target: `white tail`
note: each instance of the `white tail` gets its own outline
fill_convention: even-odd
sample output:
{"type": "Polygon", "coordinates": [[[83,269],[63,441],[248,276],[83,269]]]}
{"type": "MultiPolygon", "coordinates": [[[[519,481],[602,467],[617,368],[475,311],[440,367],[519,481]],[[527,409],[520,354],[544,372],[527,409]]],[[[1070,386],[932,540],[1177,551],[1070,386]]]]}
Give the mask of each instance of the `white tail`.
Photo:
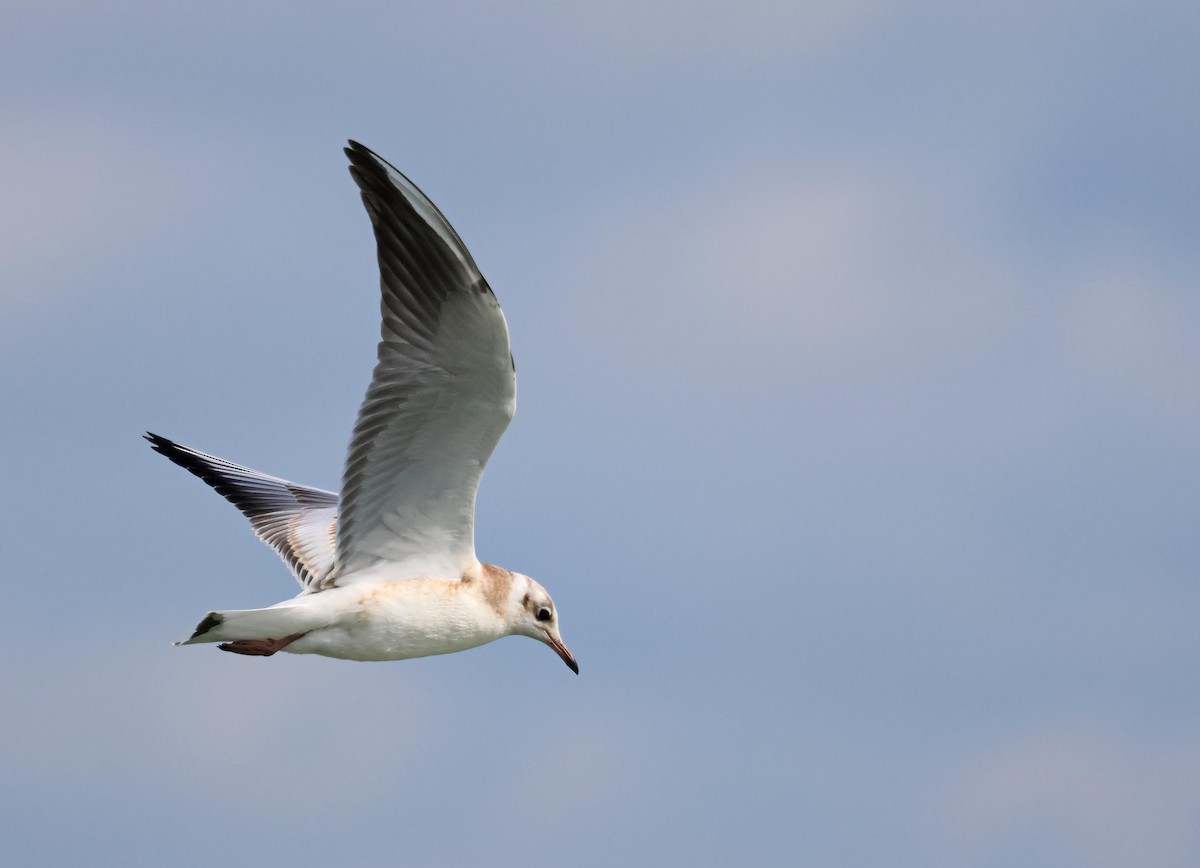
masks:
{"type": "Polygon", "coordinates": [[[328,615],[309,606],[289,603],[258,609],[211,612],[202,620],[189,638],[174,644],[181,645],[246,640],[275,639],[305,633],[328,624],[328,615]]]}

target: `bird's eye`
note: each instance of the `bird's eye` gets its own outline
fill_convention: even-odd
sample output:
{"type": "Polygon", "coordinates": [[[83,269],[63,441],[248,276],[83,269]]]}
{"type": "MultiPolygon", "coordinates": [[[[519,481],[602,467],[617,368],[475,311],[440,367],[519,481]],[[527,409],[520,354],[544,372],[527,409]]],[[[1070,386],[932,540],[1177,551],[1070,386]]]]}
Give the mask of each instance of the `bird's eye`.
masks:
{"type": "Polygon", "coordinates": [[[549,609],[545,608],[540,608],[537,613],[536,617],[538,621],[549,621],[552,617],[549,609]]]}

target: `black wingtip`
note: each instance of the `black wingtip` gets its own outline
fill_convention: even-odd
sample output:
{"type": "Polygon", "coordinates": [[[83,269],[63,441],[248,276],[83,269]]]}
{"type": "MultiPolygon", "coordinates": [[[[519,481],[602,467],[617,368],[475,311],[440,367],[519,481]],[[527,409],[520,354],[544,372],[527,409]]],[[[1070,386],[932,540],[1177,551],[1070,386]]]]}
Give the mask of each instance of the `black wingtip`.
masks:
{"type": "Polygon", "coordinates": [[[181,463],[175,456],[185,454],[182,448],[176,443],[167,438],[149,431],[142,436],[150,443],[152,449],[158,453],[177,463],[181,463]]]}
{"type": "Polygon", "coordinates": [[[154,450],[162,454],[171,447],[176,446],[173,442],[166,438],[149,431],[143,433],[143,438],[149,442],[154,450]]]}
{"type": "MultiPolygon", "coordinates": [[[[416,184],[394,165],[366,146],[350,138],[344,152],[350,163],[348,169],[365,194],[372,183],[380,185],[377,194],[384,195],[394,192],[397,185],[388,178],[389,172],[398,176],[422,198],[428,201],[428,197],[420,191],[416,184]]],[[[408,203],[409,195],[402,192],[400,197],[408,203]]],[[[436,211],[436,207],[430,201],[428,204],[436,211]]]]}
{"type": "Polygon", "coordinates": [[[366,162],[384,162],[378,155],[369,148],[352,139],[349,139],[347,145],[343,150],[344,154],[350,161],[352,165],[360,165],[366,162]]]}
{"type": "Polygon", "coordinates": [[[351,139],[343,150],[345,155],[349,161],[348,169],[355,182],[366,195],[366,188],[371,184],[370,177],[381,172],[383,161],[369,149],[356,141],[351,139]]]}
{"type": "Polygon", "coordinates": [[[220,465],[229,463],[220,459],[183,446],[165,437],[147,431],[144,436],[150,443],[152,449],[177,465],[182,467],[218,489],[219,493],[226,494],[218,485],[221,480],[220,465]]]}

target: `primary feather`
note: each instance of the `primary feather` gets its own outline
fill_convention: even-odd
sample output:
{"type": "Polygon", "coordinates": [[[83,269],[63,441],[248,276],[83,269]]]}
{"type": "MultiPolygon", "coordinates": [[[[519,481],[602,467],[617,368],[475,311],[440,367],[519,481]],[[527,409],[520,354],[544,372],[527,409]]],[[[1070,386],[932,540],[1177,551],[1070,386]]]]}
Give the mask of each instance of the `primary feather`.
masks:
{"type": "Polygon", "coordinates": [[[279,554],[305,591],[314,592],[333,569],[338,497],[335,493],[286,481],[181,445],[157,434],[147,433],[145,437],[156,451],[206,482],[241,511],[250,521],[256,535],[279,554]]]}

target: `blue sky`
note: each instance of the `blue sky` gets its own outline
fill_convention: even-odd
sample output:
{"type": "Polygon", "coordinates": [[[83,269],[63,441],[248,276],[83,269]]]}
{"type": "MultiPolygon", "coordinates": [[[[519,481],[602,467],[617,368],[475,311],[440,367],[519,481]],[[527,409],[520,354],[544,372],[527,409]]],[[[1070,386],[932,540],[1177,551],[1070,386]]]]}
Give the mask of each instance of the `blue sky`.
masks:
{"type": "Polygon", "coordinates": [[[1200,703],[1195,688],[1200,451],[1199,12],[1180,3],[946,4],[860,0],[842,4],[619,2],[591,7],[535,3],[17,3],[6,9],[0,71],[0,317],[5,605],[1,610],[0,851],[6,864],[678,864],[893,866],[1186,866],[1200,861],[1200,703]],[[348,136],[368,144],[413,177],[455,223],[509,316],[519,376],[519,410],[480,490],[477,549],[483,558],[536,576],[553,592],[583,674],[574,678],[545,647],[515,638],[452,657],[376,665],[287,656],[258,660],[171,645],[209,609],[268,605],[295,591],[287,572],[222,500],[144,447],[145,428],[276,475],[334,489],[379,328],[373,238],[339,148],[348,136]]]}

